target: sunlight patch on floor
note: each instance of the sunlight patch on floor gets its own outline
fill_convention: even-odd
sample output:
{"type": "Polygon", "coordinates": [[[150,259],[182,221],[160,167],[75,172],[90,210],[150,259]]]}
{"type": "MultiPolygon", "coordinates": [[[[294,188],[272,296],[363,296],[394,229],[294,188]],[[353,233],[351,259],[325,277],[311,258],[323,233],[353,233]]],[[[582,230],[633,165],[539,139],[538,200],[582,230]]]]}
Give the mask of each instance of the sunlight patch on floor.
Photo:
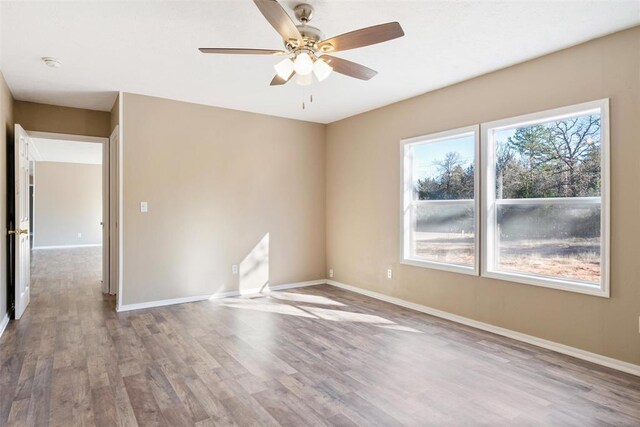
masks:
{"type": "Polygon", "coordinates": [[[377,315],[303,305],[288,304],[288,302],[303,302],[307,304],[313,304],[343,306],[347,306],[329,298],[315,295],[281,292],[273,292],[266,296],[230,298],[226,298],[220,302],[220,306],[231,308],[259,311],[269,313],[289,315],[314,319],[341,322],[363,323],[383,329],[407,332],[420,333],[422,332],[410,327],[400,325],[390,320],[377,315]],[[270,301],[271,298],[280,301],[270,301]]]}
{"type": "Polygon", "coordinates": [[[301,306],[302,309],[311,313],[324,320],[357,322],[379,324],[394,324],[394,322],[379,316],[360,313],[337,310],[306,306],[301,306]]]}
{"type": "Polygon", "coordinates": [[[380,328],[387,329],[401,331],[419,333],[421,333],[421,331],[415,329],[410,327],[395,324],[391,325],[375,325],[380,328]]]}
{"type": "Polygon", "coordinates": [[[297,316],[311,318],[317,318],[317,317],[292,305],[270,303],[263,300],[244,298],[226,298],[220,305],[225,307],[245,309],[253,310],[271,313],[297,316]]]}
{"type": "Polygon", "coordinates": [[[327,297],[317,295],[303,294],[299,293],[279,292],[273,292],[268,296],[272,298],[285,301],[290,301],[304,303],[323,305],[345,306],[345,304],[335,301],[327,297]]]}

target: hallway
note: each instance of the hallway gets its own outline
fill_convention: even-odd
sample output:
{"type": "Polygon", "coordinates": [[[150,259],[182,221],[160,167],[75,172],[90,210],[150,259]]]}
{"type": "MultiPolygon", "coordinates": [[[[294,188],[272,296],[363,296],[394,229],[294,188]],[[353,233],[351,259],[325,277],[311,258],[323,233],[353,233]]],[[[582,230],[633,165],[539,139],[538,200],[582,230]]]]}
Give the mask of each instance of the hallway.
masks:
{"type": "Polygon", "coordinates": [[[9,417],[11,421],[25,425],[46,425],[49,420],[51,409],[51,422],[82,418],[82,413],[91,410],[90,395],[85,395],[88,391],[89,372],[97,364],[101,364],[108,353],[109,334],[105,326],[106,319],[115,319],[115,297],[102,295],[100,284],[102,247],[88,247],[82,248],[36,250],[32,252],[31,287],[31,301],[22,319],[10,323],[0,341],[0,426],[9,417]],[[51,404],[51,395],[57,396],[51,404]]]}

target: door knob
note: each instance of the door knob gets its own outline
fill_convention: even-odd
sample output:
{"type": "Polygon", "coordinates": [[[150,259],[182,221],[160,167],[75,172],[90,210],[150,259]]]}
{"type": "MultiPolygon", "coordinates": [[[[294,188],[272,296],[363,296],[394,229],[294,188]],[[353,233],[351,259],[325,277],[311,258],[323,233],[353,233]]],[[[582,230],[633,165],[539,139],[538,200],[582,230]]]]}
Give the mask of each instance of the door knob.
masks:
{"type": "Polygon", "coordinates": [[[28,234],[28,229],[19,229],[15,230],[8,230],[8,234],[11,235],[17,235],[24,234],[28,234]]]}

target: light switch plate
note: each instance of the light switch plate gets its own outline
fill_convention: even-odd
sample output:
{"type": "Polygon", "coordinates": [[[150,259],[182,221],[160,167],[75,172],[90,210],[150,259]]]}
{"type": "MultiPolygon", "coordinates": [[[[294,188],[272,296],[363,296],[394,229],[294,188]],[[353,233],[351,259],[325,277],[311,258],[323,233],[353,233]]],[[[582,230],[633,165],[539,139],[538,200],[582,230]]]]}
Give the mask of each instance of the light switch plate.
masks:
{"type": "Polygon", "coordinates": [[[140,212],[144,213],[148,212],[148,203],[145,201],[141,202],[140,203],[140,212]]]}

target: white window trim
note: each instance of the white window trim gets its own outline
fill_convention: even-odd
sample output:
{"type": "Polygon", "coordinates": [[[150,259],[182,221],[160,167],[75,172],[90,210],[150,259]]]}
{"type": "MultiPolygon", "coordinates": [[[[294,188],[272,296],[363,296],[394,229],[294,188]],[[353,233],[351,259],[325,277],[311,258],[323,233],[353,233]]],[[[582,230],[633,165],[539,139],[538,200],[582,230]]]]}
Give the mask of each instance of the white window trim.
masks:
{"type": "Polygon", "coordinates": [[[478,276],[480,267],[480,242],[479,238],[480,226],[480,146],[480,134],[478,124],[450,130],[400,140],[400,170],[402,174],[400,181],[399,240],[400,244],[399,251],[401,264],[454,272],[478,276]],[[406,213],[412,202],[413,192],[412,173],[406,169],[411,167],[410,155],[410,146],[422,143],[428,143],[437,142],[457,136],[464,136],[473,134],[474,140],[474,251],[474,265],[469,267],[465,266],[421,259],[411,258],[411,251],[409,246],[411,239],[405,239],[412,231],[409,217],[406,213]]]}
{"type": "Polygon", "coordinates": [[[484,277],[592,295],[610,298],[610,141],[609,98],[599,100],[486,123],[481,124],[482,151],[481,172],[481,181],[483,186],[481,215],[483,219],[481,233],[482,243],[482,266],[481,275],[484,277]],[[524,274],[491,270],[491,263],[490,254],[494,254],[494,247],[495,239],[490,239],[488,234],[494,232],[495,212],[493,208],[495,201],[495,179],[494,142],[489,132],[517,125],[528,125],[545,122],[592,111],[599,111],[601,115],[601,249],[601,279],[599,285],[591,286],[583,282],[524,274]]]}

